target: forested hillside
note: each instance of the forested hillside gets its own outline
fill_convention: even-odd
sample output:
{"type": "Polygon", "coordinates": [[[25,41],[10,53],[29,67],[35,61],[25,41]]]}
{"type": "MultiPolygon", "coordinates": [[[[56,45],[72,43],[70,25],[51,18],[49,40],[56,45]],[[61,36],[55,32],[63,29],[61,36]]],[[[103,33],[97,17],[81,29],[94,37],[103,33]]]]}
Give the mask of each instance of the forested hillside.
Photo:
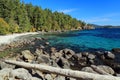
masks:
{"type": "Polygon", "coordinates": [[[0,34],[18,33],[25,32],[43,31],[60,31],[67,30],[82,29],[85,24],[84,22],[71,17],[71,16],[66,14],[57,12],[58,11],[53,12],[49,9],[42,9],[42,8],[38,6],[34,6],[30,3],[31,4],[25,4],[24,2],[20,2],[20,0],[0,0],[0,34]]]}

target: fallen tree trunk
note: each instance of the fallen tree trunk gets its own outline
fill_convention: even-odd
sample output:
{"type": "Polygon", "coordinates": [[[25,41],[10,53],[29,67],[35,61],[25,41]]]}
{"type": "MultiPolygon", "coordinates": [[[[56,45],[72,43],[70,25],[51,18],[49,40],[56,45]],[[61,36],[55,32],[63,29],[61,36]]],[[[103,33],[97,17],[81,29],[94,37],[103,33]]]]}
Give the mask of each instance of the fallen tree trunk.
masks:
{"type": "Polygon", "coordinates": [[[6,63],[8,63],[16,65],[27,68],[32,69],[36,69],[41,71],[46,72],[52,73],[64,76],[71,77],[79,79],[90,80],[120,80],[120,77],[118,77],[107,75],[103,75],[91,73],[86,72],[78,71],[67,69],[63,69],[54,67],[48,66],[37,64],[33,64],[22,62],[15,61],[9,60],[5,60],[6,63]]]}

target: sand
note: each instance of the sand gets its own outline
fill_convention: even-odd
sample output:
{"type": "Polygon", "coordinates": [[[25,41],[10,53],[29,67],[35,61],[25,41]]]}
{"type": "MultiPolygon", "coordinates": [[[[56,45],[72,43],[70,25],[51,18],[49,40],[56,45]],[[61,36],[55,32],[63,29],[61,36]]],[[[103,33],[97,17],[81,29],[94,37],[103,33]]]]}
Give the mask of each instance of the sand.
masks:
{"type": "Polygon", "coordinates": [[[37,32],[29,32],[27,33],[22,33],[16,34],[6,35],[0,36],[0,45],[3,44],[8,44],[13,41],[15,40],[15,38],[26,35],[31,35],[29,34],[34,35],[39,33],[37,32]]]}

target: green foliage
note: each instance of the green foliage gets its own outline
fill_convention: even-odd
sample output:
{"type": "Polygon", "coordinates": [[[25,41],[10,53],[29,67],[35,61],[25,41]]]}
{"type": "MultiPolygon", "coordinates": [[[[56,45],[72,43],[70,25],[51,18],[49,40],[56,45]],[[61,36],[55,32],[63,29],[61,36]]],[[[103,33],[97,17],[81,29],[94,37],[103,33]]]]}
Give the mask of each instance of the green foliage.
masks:
{"type": "Polygon", "coordinates": [[[9,32],[10,27],[9,26],[1,17],[0,20],[0,34],[8,34],[9,32]]]}
{"type": "MultiPolygon", "coordinates": [[[[23,32],[36,31],[50,31],[63,30],[67,30],[82,29],[85,24],[84,22],[71,17],[71,16],[66,14],[57,12],[58,11],[53,12],[49,9],[42,9],[42,8],[38,6],[34,6],[30,3],[31,4],[25,4],[24,2],[20,2],[20,0],[0,0],[0,17],[4,19],[9,25],[8,25],[10,29],[6,28],[8,29],[0,28],[1,33],[0,31],[0,33],[4,34],[9,33],[23,32]]],[[[4,25],[3,23],[2,26],[4,25]]]]}
{"type": "Polygon", "coordinates": [[[9,32],[13,33],[17,33],[19,28],[18,24],[13,20],[11,20],[13,19],[9,20],[9,25],[10,27],[9,32]]]}

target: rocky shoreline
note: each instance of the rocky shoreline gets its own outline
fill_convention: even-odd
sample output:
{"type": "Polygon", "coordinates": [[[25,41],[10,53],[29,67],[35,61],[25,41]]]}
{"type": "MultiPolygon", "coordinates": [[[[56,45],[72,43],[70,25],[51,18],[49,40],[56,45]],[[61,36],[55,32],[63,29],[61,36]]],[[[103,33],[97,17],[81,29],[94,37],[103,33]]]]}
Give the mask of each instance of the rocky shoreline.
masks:
{"type": "MultiPolygon", "coordinates": [[[[88,72],[97,74],[110,75],[116,76],[119,77],[120,75],[120,50],[119,48],[113,49],[110,51],[105,51],[99,52],[101,51],[93,52],[84,52],[76,53],[75,51],[66,48],[61,50],[58,50],[54,47],[49,46],[50,44],[46,39],[42,38],[32,38],[29,40],[25,40],[13,42],[9,44],[3,46],[0,46],[0,53],[3,52],[8,49],[15,48],[22,48],[21,51],[12,54],[5,57],[1,58],[0,63],[0,80],[80,80],[78,79],[72,78],[58,75],[56,74],[47,73],[43,71],[36,70],[24,68],[19,66],[8,64],[1,60],[5,60],[7,59],[30,63],[35,64],[40,64],[47,65],[64,69],[70,69],[75,70],[88,72]]],[[[102,78],[100,79],[102,80],[102,78]]]]}

